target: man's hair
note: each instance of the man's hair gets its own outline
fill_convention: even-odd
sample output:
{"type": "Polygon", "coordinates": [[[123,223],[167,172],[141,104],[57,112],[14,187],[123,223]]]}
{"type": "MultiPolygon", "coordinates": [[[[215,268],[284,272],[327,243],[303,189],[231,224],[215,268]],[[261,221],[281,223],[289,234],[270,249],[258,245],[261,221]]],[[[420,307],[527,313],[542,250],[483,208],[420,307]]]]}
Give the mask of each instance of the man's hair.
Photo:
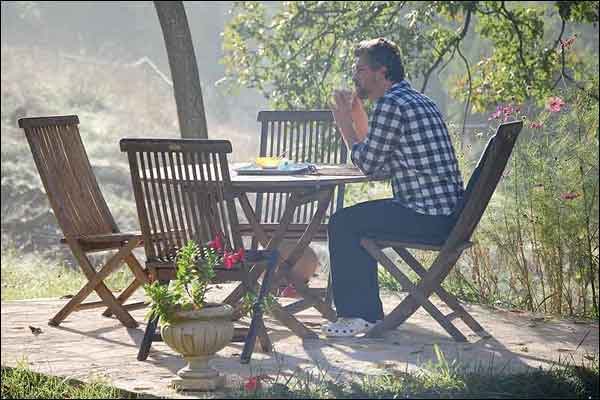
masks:
{"type": "Polygon", "coordinates": [[[402,63],[398,46],[393,42],[385,38],[381,37],[375,39],[367,40],[360,42],[354,51],[355,57],[360,57],[366,55],[366,61],[372,69],[377,69],[381,67],[386,67],[386,73],[385,78],[393,82],[399,82],[403,80],[405,76],[403,64],[402,63]]]}

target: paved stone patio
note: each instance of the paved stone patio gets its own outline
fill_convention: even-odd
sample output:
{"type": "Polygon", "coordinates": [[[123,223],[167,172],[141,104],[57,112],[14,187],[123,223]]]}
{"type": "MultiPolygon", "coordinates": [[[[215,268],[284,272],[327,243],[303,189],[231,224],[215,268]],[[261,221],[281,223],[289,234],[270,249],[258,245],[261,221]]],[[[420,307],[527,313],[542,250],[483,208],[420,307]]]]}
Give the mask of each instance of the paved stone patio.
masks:
{"type": "MultiPolygon", "coordinates": [[[[226,376],[228,386],[240,385],[249,376],[264,374],[292,374],[300,368],[306,371],[321,372],[336,379],[364,374],[378,374],[417,368],[430,361],[437,362],[433,345],[437,344],[448,361],[458,360],[462,364],[487,369],[491,367],[503,372],[513,372],[526,367],[548,366],[559,360],[581,363],[589,354],[598,353],[599,328],[597,324],[587,322],[560,320],[528,313],[510,312],[472,305],[464,306],[486,329],[491,336],[483,338],[469,334],[469,343],[459,344],[453,341],[438,324],[421,309],[403,325],[381,339],[345,338],[309,340],[303,341],[286,329],[267,319],[275,349],[273,354],[254,353],[251,365],[240,365],[239,360],[242,343],[233,343],[218,353],[210,364],[226,376]]],[[[124,328],[116,319],[101,317],[101,309],[82,311],[73,314],[58,327],[48,327],[47,322],[66,300],[30,300],[1,302],[1,358],[3,366],[14,366],[21,360],[27,362],[33,371],[87,381],[101,378],[121,389],[158,396],[186,398],[193,397],[194,393],[177,393],[169,387],[170,381],[185,362],[163,343],[155,343],[147,361],[140,362],[135,359],[145,328],[144,315],[146,310],[134,311],[133,316],[142,323],[135,329],[124,328]],[[42,332],[36,335],[29,330],[29,326],[41,328],[42,332]]],[[[316,332],[324,321],[313,308],[298,314],[316,332]]],[[[401,295],[383,295],[383,299],[387,313],[400,301],[401,295]]],[[[448,312],[433,296],[432,301],[444,312],[448,312]]],[[[468,329],[461,322],[458,327],[466,333],[468,329]]]]}

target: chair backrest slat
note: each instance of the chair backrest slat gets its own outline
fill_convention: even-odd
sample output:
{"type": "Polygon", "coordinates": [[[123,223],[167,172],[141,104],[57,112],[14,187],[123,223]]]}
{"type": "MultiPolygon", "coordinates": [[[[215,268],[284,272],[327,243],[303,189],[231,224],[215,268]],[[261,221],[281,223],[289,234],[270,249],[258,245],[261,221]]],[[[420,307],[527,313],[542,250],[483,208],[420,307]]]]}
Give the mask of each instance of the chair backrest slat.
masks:
{"type": "Polygon", "coordinates": [[[190,238],[201,244],[205,244],[220,233],[227,248],[236,249],[243,246],[238,227],[238,217],[231,195],[231,181],[228,168],[227,154],[231,153],[230,141],[220,140],[186,139],[122,139],[120,143],[121,151],[127,152],[129,161],[138,213],[148,260],[172,258],[176,253],[190,238]]]}
{"type": "MultiPolygon", "coordinates": [[[[348,158],[347,149],[335,124],[332,112],[328,110],[314,110],[310,111],[259,111],[258,120],[261,124],[260,156],[278,156],[285,152],[285,156],[293,162],[307,162],[345,164],[348,158]]],[[[262,223],[277,223],[281,217],[289,196],[284,193],[267,193],[257,195],[256,211],[262,223]]],[[[307,223],[315,210],[316,203],[310,203],[299,207],[293,218],[293,223],[307,223]]],[[[335,192],[325,220],[338,209],[343,207],[344,188],[342,184],[335,192]]]]}
{"type": "Polygon", "coordinates": [[[464,198],[462,209],[459,214],[457,222],[443,248],[452,249],[470,239],[482,216],[502,176],[509,159],[518,136],[523,126],[522,120],[503,124],[498,127],[496,134],[490,139],[477,166],[468,183],[464,198]]]}
{"type": "Polygon", "coordinates": [[[79,120],[76,115],[47,117],[25,118],[19,120],[19,126],[24,129],[34,160],[50,202],[65,237],[118,232],[118,228],[101,192],[91,166],[78,129],[79,120]]]}

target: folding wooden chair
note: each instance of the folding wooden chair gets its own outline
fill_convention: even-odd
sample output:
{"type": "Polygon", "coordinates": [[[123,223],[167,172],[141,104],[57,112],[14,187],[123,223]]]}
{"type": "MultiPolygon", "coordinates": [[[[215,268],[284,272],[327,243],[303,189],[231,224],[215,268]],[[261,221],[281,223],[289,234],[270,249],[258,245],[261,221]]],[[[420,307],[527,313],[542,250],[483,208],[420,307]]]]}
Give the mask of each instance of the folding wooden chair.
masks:
{"type": "Polygon", "coordinates": [[[120,232],[100,190],[89,161],[78,130],[79,119],[76,115],[48,117],[19,119],[19,127],[23,128],[31,149],[34,160],[55,215],[65,237],[61,241],[69,246],[88,282],[48,323],[57,327],[71,312],[100,307],[109,307],[103,314],[107,316],[114,314],[126,327],[133,328],[138,325],[127,310],[144,307],[144,302],[122,305],[140,286],[148,281],[146,272],[131,251],[142,244],[141,234],[120,232]],[[121,266],[124,261],[135,275],[134,280],[116,299],[104,283],[105,279],[121,266]],[[109,250],[118,251],[97,271],[88,257],[88,253],[109,250]],[[94,290],[99,295],[101,301],[82,303],[94,290]]]}
{"type": "MultiPolygon", "coordinates": [[[[261,125],[260,148],[259,153],[260,157],[269,156],[276,157],[282,155],[294,162],[307,162],[323,164],[347,164],[347,149],[338,131],[331,110],[312,110],[310,111],[260,111],[257,118],[261,125]]],[[[255,212],[265,232],[270,236],[276,231],[286,205],[289,200],[290,193],[257,193],[255,212]]],[[[299,207],[284,239],[299,239],[316,210],[317,201],[299,207]]],[[[334,192],[329,209],[313,240],[327,241],[327,222],[330,216],[338,209],[343,207],[344,194],[345,190],[344,185],[339,185],[334,192]]],[[[243,236],[253,236],[252,227],[248,224],[242,224],[240,229],[243,236]]],[[[258,244],[254,238],[253,249],[258,244]]]]}
{"type": "Polygon", "coordinates": [[[362,238],[361,244],[401,285],[409,294],[394,310],[368,332],[367,337],[380,337],[384,331],[396,328],[416,312],[421,305],[456,341],[468,341],[465,337],[451,321],[459,317],[474,332],[480,335],[484,335],[484,329],[460,304],[457,299],[442,288],[441,284],[450,272],[464,250],[473,244],[469,241],[487,206],[503,173],[518,135],[522,128],[523,121],[500,124],[495,135],[490,139],[480,160],[470,179],[462,202],[459,206],[457,223],[444,243],[407,243],[379,236],[362,238]],[[390,246],[420,277],[419,284],[413,284],[385,254],[381,251],[390,246]],[[438,255],[428,270],[421,265],[406,248],[439,251],[438,255]],[[428,299],[434,292],[453,311],[447,315],[442,314],[428,299]]]}
{"type": "MultiPolygon", "coordinates": [[[[232,150],[230,142],[222,140],[184,139],[122,139],[120,143],[121,151],[127,152],[138,214],[146,251],[146,265],[153,279],[167,285],[176,276],[176,252],[191,239],[203,246],[220,234],[226,248],[234,251],[243,247],[228,167],[227,156],[232,150]]],[[[258,283],[249,274],[251,266],[256,263],[268,263],[266,276],[263,280],[260,296],[264,297],[269,289],[269,280],[277,261],[277,251],[256,251],[246,250],[246,262],[237,263],[231,270],[221,265],[215,268],[216,276],[211,283],[235,281],[243,282],[244,292],[257,292],[258,283]]],[[[267,352],[271,350],[271,344],[262,320],[259,299],[255,304],[251,330],[234,337],[234,341],[246,341],[241,362],[249,362],[256,336],[260,339],[261,347],[267,352]]],[[[138,355],[138,360],[146,360],[152,341],[162,340],[156,331],[158,318],[153,316],[149,322],[138,355]]],[[[231,306],[239,308],[239,301],[231,306]]]]}

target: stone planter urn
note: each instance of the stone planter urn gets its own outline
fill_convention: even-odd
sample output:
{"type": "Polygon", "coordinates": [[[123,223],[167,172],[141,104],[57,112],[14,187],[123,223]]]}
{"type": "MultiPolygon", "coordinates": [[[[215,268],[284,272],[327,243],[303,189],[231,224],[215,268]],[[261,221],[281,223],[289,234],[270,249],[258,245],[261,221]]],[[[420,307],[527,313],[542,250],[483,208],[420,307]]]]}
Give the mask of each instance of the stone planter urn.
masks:
{"type": "Polygon", "coordinates": [[[234,333],[232,318],[233,308],[226,304],[209,304],[200,310],[180,311],[175,314],[174,321],[161,325],[161,334],[164,341],[170,348],[182,355],[189,364],[177,373],[178,377],[172,380],[173,387],[178,390],[208,391],[215,390],[223,386],[225,378],[214,369],[208,365],[208,361],[231,341],[234,333]]]}

